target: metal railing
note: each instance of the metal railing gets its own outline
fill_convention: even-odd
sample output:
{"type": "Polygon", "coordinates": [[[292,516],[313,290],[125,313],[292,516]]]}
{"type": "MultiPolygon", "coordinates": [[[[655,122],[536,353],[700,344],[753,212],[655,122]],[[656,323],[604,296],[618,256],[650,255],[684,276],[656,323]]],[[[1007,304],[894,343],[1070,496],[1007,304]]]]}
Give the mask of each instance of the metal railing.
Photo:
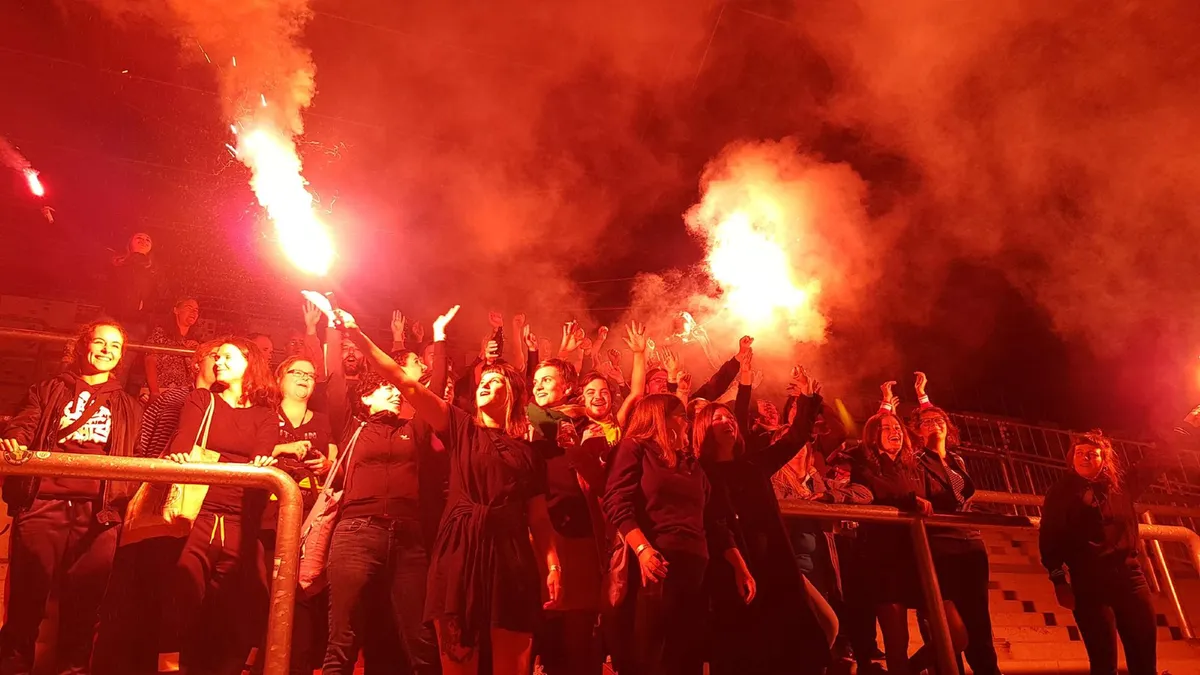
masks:
{"type": "MultiPolygon", "coordinates": [[[[846,520],[900,524],[908,524],[913,541],[915,558],[929,621],[938,673],[957,673],[957,664],[928,537],[927,526],[944,526],[974,529],[1028,530],[1035,529],[1040,519],[1032,517],[969,515],[936,515],[928,517],[902,511],[893,507],[869,505],[838,505],[799,500],[779,500],[783,515],[826,520],[846,520]]],[[[1176,541],[1187,545],[1192,564],[1200,574],[1200,535],[1186,527],[1143,524],[1139,526],[1139,535],[1142,539],[1176,541]]],[[[1038,501],[1035,506],[1040,506],[1041,500],[1032,495],[997,495],[1038,501]]],[[[1181,616],[1183,612],[1176,596],[1172,598],[1181,616]]]]}
{"type": "MultiPolygon", "coordinates": [[[[1183,544],[1187,549],[1190,563],[1200,575],[1200,537],[1194,529],[1181,525],[1168,526],[1159,524],[1155,521],[1154,514],[1184,518],[1200,517],[1200,509],[1191,507],[1181,507],[1173,505],[1139,503],[1134,506],[1141,515],[1142,523],[1139,527],[1139,533],[1144,540],[1149,540],[1148,554],[1158,569],[1147,570],[1151,576],[1157,575],[1155,582],[1159,592],[1165,593],[1171,603],[1183,637],[1191,639],[1195,636],[1190,620],[1177,590],[1174,578],[1161,545],[1161,541],[1173,541],[1183,544]],[[1146,532],[1168,532],[1170,536],[1148,536],[1146,532]]],[[[1011,505],[1040,510],[1044,499],[1040,496],[1002,492],[978,491],[972,497],[973,502],[1011,505]]]]}
{"type": "Polygon", "coordinates": [[[227,463],[207,464],[194,463],[178,464],[167,460],[64,453],[39,452],[23,463],[15,463],[7,458],[0,462],[0,476],[56,476],[72,478],[220,485],[266,489],[277,495],[279,509],[274,567],[276,571],[271,584],[264,667],[264,675],[287,675],[290,661],[293,617],[298,574],[299,537],[303,505],[299,487],[293,479],[279,469],[227,463]]]}
{"type": "MultiPolygon", "coordinates": [[[[0,339],[10,339],[25,340],[37,342],[53,342],[64,343],[73,341],[78,336],[45,331],[10,327],[0,327],[0,339]]],[[[129,343],[124,345],[125,349],[148,353],[167,354],[173,354],[191,356],[195,350],[191,349],[141,343],[129,343]]]]}

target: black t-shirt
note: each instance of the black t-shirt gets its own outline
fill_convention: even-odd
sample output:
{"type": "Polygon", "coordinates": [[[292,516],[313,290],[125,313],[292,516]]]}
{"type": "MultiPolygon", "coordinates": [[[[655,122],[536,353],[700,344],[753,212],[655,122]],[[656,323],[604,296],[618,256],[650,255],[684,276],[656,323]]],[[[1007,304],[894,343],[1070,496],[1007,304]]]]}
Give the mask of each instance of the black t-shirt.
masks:
{"type": "MultiPolygon", "coordinates": [[[[266,407],[233,408],[220,397],[204,389],[192,391],[185,402],[181,413],[179,430],[170,447],[170,453],[189,453],[195,443],[210,400],[215,403],[206,449],[220,453],[219,461],[223,463],[249,463],[257,456],[270,456],[279,436],[278,419],[273,409],[266,407]]],[[[212,485],[208,491],[201,511],[226,515],[245,515],[252,518],[260,517],[267,497],[266,491],[227,486],[212,485]]]]}
{"type": "MultiPolygon", "coordinates": [[[[279,438],[276,444],[283,444],[306,440],[311,443],[311,448],[306,459],[315,457],[317,453],[328,456],[332,437],[329,420],[326,414],[309,410],[305,417],[309,418],[298,426],[293,426],[281,409],[276,411],[279,424],[279,438]]],[[[277,467],[286,472],[299,484],[304,505],[305,515],[314,506],[320,481],[301,459],[288,455],[279,457],[277,467]]],[[[278,511],[278,501],[273,495],[264,513],[262,526],[266,529],[274,529],[277,523],[278,511]]]]}

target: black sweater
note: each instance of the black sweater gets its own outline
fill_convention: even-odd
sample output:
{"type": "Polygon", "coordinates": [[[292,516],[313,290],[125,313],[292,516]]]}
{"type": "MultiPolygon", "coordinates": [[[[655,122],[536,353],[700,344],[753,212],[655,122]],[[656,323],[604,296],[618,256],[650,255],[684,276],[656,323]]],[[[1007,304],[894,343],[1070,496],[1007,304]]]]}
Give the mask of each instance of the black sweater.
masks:
{"type": "MultiPolygon", "coordinates": [[[[378,413],[367,420],[353,448],[349,448],[349,469],[342,505],[341,517],[377,516],[401,520],[419,521],[421,514],[420,476],[422,459],[432,452],[432,432],[429,426],[418,419],[404,420],[391,413],[378,413]]],[[[343,446],[348,446],[349,436],[343,446]]]]}
{"type": "Polygon", "coordinates": [[[617,448],[610,467],[604,504],[604,513],[624,537],[633,529],[639,528],[655,548],[663,552],[679,552],[707,558],[710,545],[713,551],[724,551],[734,547],[734,539],[723,516],[730,511],[728,505],[720,504],[699,462],[689,454],[681,453],[675,468],[668,467],[659,457],[659,450],[652,441],[625,439],[617,448]]]}
{"type": "Polygon", "coordinates": [[[1138,521],[1134,503],[1178,457],[1181,437],[1161,444],[1128,471],[1116,487],[1107,481],[1089,481],[1072,470],[1050,489],[1045,498],[1039,530],[1039,546],[1042,562],[1055,584],[1066,583],[1066,567],[1075,579],[1124,570],[1132,570],[1138,567],[1136,546],[1138,537],[1138,521]]]}

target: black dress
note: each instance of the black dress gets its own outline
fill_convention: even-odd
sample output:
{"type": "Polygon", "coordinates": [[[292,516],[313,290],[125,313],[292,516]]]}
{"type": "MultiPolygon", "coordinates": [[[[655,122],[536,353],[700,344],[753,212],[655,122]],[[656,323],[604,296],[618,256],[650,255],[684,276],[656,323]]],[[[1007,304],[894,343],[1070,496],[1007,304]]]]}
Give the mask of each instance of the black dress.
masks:
{"type": "MultiPolygon", "coordinates": [[[[757,586],[756,598],[747,606],[738,595],[732,567],[721,555],[711,557],[707,579],[714,610],[714,638],[711,668],[712,673],[821,673],[829,661],[829,652],[822,629],[809,605],[805,585],[792,548],[771,479],[808,441],[820,404],[820,397],[798,397],[799,408],[795,421],[785,436],[765,449],[744,453],[730,462],[706,462],[706,471],[715,491],[724,491],[736,517],[726,519],[757,586]]],[[[738,398],[748,393],[749,387],[744,387],[738,398]]]]}
{"type": "Polygon", "coordinates": [[[448,428],[439,434],[449,455],[450,471],[448,500],[431,557],[424,619],[441,623],[441,641],[474,648],[491,627],[532,634],[541,613],[541,581],[529,534],[527,501],[536,496],[546,494],[546,467],[527,442],[509,437],[502,430],[485,428],[456,406],[448,406],[448,428]]]}

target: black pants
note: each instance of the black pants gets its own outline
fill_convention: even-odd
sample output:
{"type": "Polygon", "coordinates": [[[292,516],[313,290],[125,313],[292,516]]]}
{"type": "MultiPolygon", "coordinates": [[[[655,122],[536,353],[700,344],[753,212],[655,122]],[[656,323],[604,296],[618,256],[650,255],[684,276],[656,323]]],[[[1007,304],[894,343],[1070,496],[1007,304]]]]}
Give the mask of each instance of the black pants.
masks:
{"type": "Polygon", "coordinates": [[[241,518],[235,515],[219,516],[201,512],[170,575],[169,588],[163,610],[162,628],[166,643],[159,648],[162,654],[178,653],[178,662],[189,675],[241,675],[250,651],[264,632],[268,600],[266,567],[258,534],[261,516],[241,518]]]}
{"type": "Polygon", "coordinates": [[[1074,616],[1088,654],[1091,675],[1117,675],[1117,636],[1124,647],[1129,675],[1156,675],[1156,618],[1151,596],[1141,569],[1122,568],[1100,572],[1078,573],[1071,569],[1071,582],[1076,604],[1074,616]]]}
{"type": "Polygon", "coordinates": [[[412,670],[414,674],[440,673],[440,661],[435,634],[431,626],[422,622],[428,572],[428,561],[420,522],[369,517],[341,519],[336,526],[331,543],[328,564],[329,590],[329,634],[323,672],[327,675],[351,675],[369,623],[368,608],[371,597],[387,599],[412,670]]]}
{"type": "Polygon", "coordinates": [[[54,670],[58,673],[87,673],[99,608],[109,579],[116,547],[117,527],[100,525],[94,519],[94,502],[53,499],[36,499],[30,508],[16,517],[12,527],[5,622],[0,632],[0,672],[4,675],[24,675],[32,671],[39,628],[51,591],[57,594],[59,623],[54,670]]]}
{"type": "Polygon", "coordinates": [[[878,561],[865,561],[860,553],[861,543],[855,538],[837,535],[836,542],[842,581],[842,600],[838,615],[840,627],[839,636],[849,642],[859,663],[869,663],[878,646],[875,603],[870,592],[876,583],[871,576],[871,566],[878,561]]]}
{"type": "Polygon", "coordinates": [[[164,600],[169,589],[170,573],[179,558],[186,540],[172,537],[159,537],[119,547],[114,560],[112,577],[101,609],[92,662],[92,675],[143,675],[157,672],[159,645],[164,637],[159,634],[164,600]]]}
{"type": "Polygon", "coordinates": [[[633,602],[632,649],[629,667],[621,671],[621,675],[699,675],[703,672],[704,654],[704,633],[706,626],[708,601],[703,589],[708,559],[692,554],[662,551],[670,566],[663,582],[641,587],[640,577],[625,602],[633,602]]]}
{"type": "Polygon", "coordinates": [[[964,651],[966,660],[977,675],[999,675],[998,657],[995,650],[990,612],[989,587],[990,573],[987,553],[981,542],[977,548],[949,553],[935,553],[935,564],[943,598],[953,601],[967,631],[968,643],[964,651]]]}

